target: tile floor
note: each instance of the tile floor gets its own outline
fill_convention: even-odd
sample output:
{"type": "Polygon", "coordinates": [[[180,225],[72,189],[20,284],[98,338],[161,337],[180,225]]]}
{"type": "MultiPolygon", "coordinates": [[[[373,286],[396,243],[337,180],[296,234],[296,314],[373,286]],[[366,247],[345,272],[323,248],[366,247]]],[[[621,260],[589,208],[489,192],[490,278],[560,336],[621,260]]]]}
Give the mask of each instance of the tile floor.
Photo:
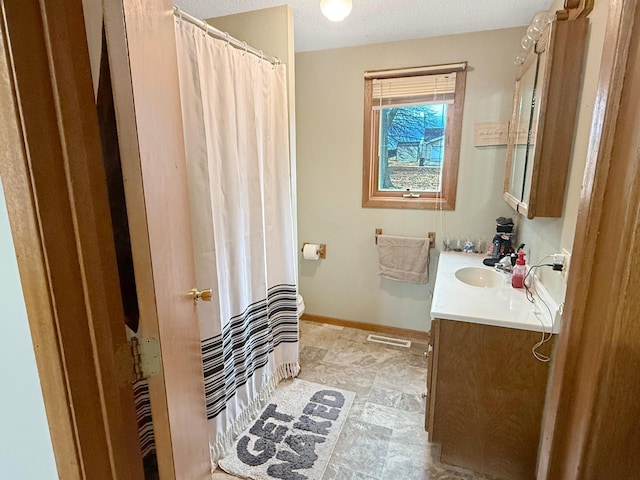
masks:
{"type": "MultiPolygon", "coordinates": [[[[323,480],[479,480],[485,478],[470,471],[442,464],[437,461],[438,449],[427,441],[427,434],[424,430],[424,402],[420,394],[425,390],[426,364],[422,356],[427,346],[420,341],[412,339],[411,348],[398,347],[366,341],[371,332],[355,329],[301,321],[301,371],[299,378],[356,392],[356,397],[327,469],[323,480]]],[[[236,478],[218,470],[213,476],[214,480],[230,480],[236,478]]]]}

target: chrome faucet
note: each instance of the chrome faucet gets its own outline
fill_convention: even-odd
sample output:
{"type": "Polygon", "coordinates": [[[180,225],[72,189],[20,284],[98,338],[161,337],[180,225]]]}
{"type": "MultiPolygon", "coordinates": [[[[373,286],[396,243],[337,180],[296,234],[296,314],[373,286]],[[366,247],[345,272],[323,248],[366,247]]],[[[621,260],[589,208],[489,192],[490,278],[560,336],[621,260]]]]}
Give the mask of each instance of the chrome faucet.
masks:
{"type": "Polygon", "coordinates": [[[495,269],[502,272],[507,273],[512,273],[513,269],[511,262],[510,256],[504,256],[499,262],[495,264],[495,269]]]}

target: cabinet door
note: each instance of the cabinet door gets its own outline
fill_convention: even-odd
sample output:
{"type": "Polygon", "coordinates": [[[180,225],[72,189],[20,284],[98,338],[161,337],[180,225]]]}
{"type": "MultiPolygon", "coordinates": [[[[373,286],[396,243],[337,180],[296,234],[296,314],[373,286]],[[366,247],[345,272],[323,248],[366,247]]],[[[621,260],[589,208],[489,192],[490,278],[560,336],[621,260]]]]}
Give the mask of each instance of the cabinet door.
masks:
{"type": "Polygon", "coordinates": [[[436,346],[439,336],[440,320],[433,319],[428,346],[427,354],[427,374],[425,404],[425,430],[429,432],[429,440],[433,441],[432,437],[434,413],[434,403],[435,397],[434,392],[435,380],[435,369],[437,365],[436,346]]]}
{"type": "Polygon", "coordinates": [[[563,208],[566,182],[571,152],[581,82],[588,25],[587,17],[574,20],[557,20],[549,24],[534,48],[528,52],[526,60],[520,68],[516,78],[513,110],[507,149],[507,163],[503,198],[515,210],[528,218],[541,217],[561,217],[563,208]]]}
{"type": "MultiPolygon", "coordinates": [[[[434,364],[431,382],[431,422],[429,430],[430,440],[442,444],[441,458],[443,462],[468,468],[487,475],[515,480],[534,480],[537,454],[548,372],[548,364],[537,361],[531,353],[531,347],[541,339],[538,332],[440,319],[434,343],[434,364]]],[[[548,342],[538,351],[549,356],[553,342],[548,342]]]]}

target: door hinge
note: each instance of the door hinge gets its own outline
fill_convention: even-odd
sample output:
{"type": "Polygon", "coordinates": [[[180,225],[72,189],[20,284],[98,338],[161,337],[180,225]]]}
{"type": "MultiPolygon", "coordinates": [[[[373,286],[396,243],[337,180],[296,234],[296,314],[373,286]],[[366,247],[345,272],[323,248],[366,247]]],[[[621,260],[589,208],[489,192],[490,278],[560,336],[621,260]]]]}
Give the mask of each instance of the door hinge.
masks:
{"type": "Polygon", "coordinates": [[[131,351],[133,359],[134,381],[138,381],[159,374],[161,370],[161,359],[159,341],[154,338],[144,338],[132,337],[130,341],[131,351]]]}

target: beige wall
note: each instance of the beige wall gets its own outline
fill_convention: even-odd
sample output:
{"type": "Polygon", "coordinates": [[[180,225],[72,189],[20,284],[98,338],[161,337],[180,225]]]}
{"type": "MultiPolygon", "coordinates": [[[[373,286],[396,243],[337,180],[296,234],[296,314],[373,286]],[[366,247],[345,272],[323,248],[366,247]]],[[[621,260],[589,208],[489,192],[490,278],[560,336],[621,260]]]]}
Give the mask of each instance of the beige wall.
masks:
{"type": "MultiPolygon", "coordinates": [[[[580,97],[573,149],[567,186],[563,216],[557,219],[545,218],[537,218],[530,220],[520,217],[520,236],[530,250],[532,262],[540,260],[546,255],[558,253],[563,249],[571,252],[574,238],[580,194],[586,158],[599,71],[608,11],[608,1],[595,1],[595,7],[589,16],[590,22],[582,90],[580,97]]],[[[540,275],[557,302],[564,301],[566,286],[560,274],[540,268],[540,275]]],[[[557,10],[562,8],[564,0],[555,0],[550,10],[557,10]]]]}
{"type": "Polygon", "coordinates": [[[506,153],[504,147],[473,147],[473,126],[475,122],[509,120],[512,103],[512,93],[516,67],[513,62],[524,28],[501,30],[303,53],[296,55],[297,141],[298,151],[298,233],[300,242],[327,243],[327,259],[315,262],[300,260],[300,290],[305,299],[308,313],[356,321],[421,330],[429,329],[430,298],[437,265],[437,252],[433,253],[429,285],[415,285],[391,281],[377,276],[377,254],[374,242],[374,229],[381,228],[388,234],[416,236],[436,230],[438,248],[444,234],[482,234],[489,237],[495,230],[495,217],[514,214],[501,199],[506,153]],[[469,61],[456,209],[452,212],[384,209],[361,208],[363,108],[363,72],[367,70],[458,62],[469,61]]]}

